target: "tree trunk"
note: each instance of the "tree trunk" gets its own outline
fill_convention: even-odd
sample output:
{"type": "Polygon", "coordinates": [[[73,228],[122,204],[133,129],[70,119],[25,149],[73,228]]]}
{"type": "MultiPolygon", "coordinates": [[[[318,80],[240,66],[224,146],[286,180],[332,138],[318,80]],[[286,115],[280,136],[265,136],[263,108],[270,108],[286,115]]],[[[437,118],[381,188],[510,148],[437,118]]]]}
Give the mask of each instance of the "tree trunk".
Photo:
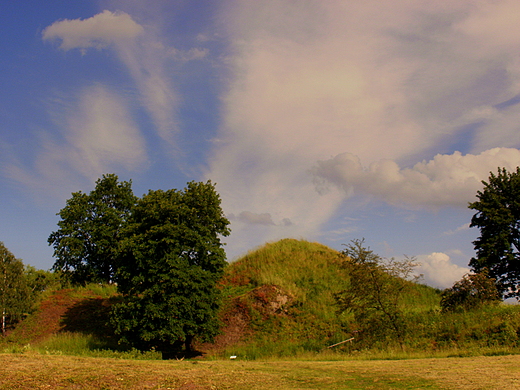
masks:
{"type": "Polygon", "coordinates": [[[185,350],[187,354],[191,353],[192,351],[192,344],[194,337],[193,335],[187,335],[185,341],[185,350]]]}

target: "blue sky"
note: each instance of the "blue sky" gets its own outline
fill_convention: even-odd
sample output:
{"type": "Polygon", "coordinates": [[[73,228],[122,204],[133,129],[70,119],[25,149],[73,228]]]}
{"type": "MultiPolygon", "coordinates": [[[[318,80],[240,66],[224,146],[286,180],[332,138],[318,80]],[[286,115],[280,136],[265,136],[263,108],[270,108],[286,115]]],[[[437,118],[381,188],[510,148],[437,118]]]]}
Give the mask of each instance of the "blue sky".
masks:
{"type": "Polygon", "coordinates": [[[445,288],[466,273],[478,232],[468,226],[473,213],[467,207],[487,177],[500,166],[513,171],[520,163],[520,4],[516,0],[435,2],[427,1],[226,1],[93,1],[69,2],[51,1],[3,2],[0,6],[0,86],[0,201],[1,209],[0,240],[18,257],[37,268],[50,269],[54,260],[46,239],[56,227],[57,215],[73,191],[92,191],[95,180],[105,173],[116,173],[122,181],[132,179],[134,191],[139,197],[150,189],[183,188],[188,181],[212,179],[222,197],[224,210],[233,225],[225,248],[231,261],[264,243],[286,237],[303,238],[339,249],[351,240],[362,237],[375,252],[386,257],[417,256],[428,284],[445,288]]]}

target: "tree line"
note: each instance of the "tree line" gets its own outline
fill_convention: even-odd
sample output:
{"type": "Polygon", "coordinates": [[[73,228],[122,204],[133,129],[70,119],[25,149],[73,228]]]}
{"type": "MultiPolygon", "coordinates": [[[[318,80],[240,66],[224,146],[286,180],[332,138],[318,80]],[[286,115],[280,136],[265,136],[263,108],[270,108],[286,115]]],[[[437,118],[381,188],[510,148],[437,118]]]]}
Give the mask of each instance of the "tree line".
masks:
{"type": "MultiPolygon", "coordinates": [[[[227,264],[221,238],[230,234],[229,223],[221,208],[221,201],[213,183],[189,182],[183,190],[151,190],[139,199],[133,193],[130,181],[122,181],[114,174],[106,174],[96,181],[95,188],[89,193],[75,192],[59,212],[58,229],[50,234],[48,242],[54,249],[55,262],[51,270],[73,284],[116,283],[121,299],[112,307],[111,322],[121,341],[139,349],[155,348],[162,351],[191,350],[194,337],[209,341],[218,331],[219,290],[215,287],[227,264]]],[[[444,311],[467,310],[510,297],[520,298],[520,167],[514,173],[500,167],[497,174],[491,173],[488,181],[483,181],[483,189],[477,192],[477,200],[469,204],[470,209],[476,210],[469,226],[480,228],[480,236],[474,242],[476,256],[469,261],[471,272],[442,293],[441,306],[444,311]]],[[[407,291],[416,263],[413,257],[400,261],[383,259],[364,246],[362,240],[353,240],[342,253],[348,260],[344,263],[351,274],[351,286],[335,296],[340,311],[353,311],[358,323],[369,329],[388,330],[402,342],[404,331],[399,301],[407,291]]],[[[24,266],[21,260],[17,259],[0,242],[0,309],[2,313],[2,331],[26,313],[36,294],[44,290],[52,281],[51,273],[24,266]]]]}

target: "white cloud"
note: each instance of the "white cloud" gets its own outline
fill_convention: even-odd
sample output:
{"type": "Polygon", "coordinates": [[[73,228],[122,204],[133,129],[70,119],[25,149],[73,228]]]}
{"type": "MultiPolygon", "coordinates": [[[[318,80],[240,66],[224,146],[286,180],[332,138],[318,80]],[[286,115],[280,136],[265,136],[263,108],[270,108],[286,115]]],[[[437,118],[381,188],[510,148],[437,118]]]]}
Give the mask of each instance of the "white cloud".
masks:
{"type": "Polygon", "coordinates": [[[466,231],[469,229],[470,229],[470,223],[466,223],[466,224],[460,226],[453,230],[450,230],[443,233],[446,235],[451,235],[466,231]]]}
{"type": "Polygon", "coordinates": [[[328,188],[327,183],[333,183],[340,187],[349,195],[356,193],[377,197],[391,204],[405,206],[424,206],[429,207],[452,206],[466,207],[469,202],[474,200],[476,193],[482,186],[481,181],[486,180],[491,172],[496,172],[498,167],[504,167],[510,171],[515,170],[520,164],[520,153],[519,149],[501,148],[495,148],[476,155],[468,154],[463,156],[459,151],[449,155],[437,155],[432,160],[419,162],[411,168],[401,169],[396,162],[389,160],[381,160],[373,163],[367,168],[363,167],[359,158],[349,153],[344,153],[325,161],[319,161],[313,170],[318,191],[323,192],[328,188]]]}
{"type": "Polygon", "coordinates": [[[459,266],[453,263],[448,255],[444,253],[431,253],[433,254],[417,256],[417,260],[420,265],[415,270],[418,274],[423,274],[426,284],[439,288],[448,288],[452,286],[454,282],[460,280],[463,276],[469,272],[469,268],[459,266]]]}
{"type": "Polygon", "coordinates": [[[117,44],[131,40],[142,34],[144,30],[143,27],[134,21],[131,16],[123,12],[113,12],[106,10],[88,19],[62,20],[56,22],[44,29],[42,35],[44,40],[61,40],[60,48],[64,50],[95,48],[104,48],[113,43],[117,44]]]}
{"type": "Polygon", "coordinates": [[[345,189],[380,197],[392,204],[422,206],[466,205],[474,196],[482,180],[499,166],[512,167],[519,163],[520,131],[516,106],[501,106],[520,92],[517,85],[520,45],[515,28],[498,28],[501,16],[507,14],[507,26],[520,25],[520,15],[513,1],[482,2],[475,0],[453,2],[395,1],[298,2],[274,1],[226,1],[222,14],[231,44],[229,88],[223,97],[223,121],[207,175],[218,183],[227,211],[237,214],[244,210],[271,214],[274,225],[253,233],[249,225],[234,223],[231,240],[257,242],[283,235],[315,235],[335,212],[345,198],[332,187],[320,197],[314,190],[309,170],[319,161],[317,174],[345,189]],[[280,229],[278,222],[285,217],[294,222],[290,229],[280,229]],[[447,151],[428,161],[421,161],[437,150],[447,151]],[[469,154],[453,153],[461,143],[469,154]],[[401,161],[417,164],[411,168],[400,168],[401,161]],[[478,30],[479,20],[485,21],[486,29],[478,30]],[[496,38],[501,45],[492,46],[496,38]]]}
{"type": "Polygon", "coordinates": [[[146,151],[144,138],[136,124],[132,121],[132,117],[123,99],[100,84],[96,84],[83,92],[80,97],[78,105],[68,118],[68,130],[65,137],[77,158],[74,162],[78,171],[83,171],[87,174],[93,172],[98,173],[105,170],[106,165],[117,164],[130,171],[140,170],[147,162],[146,151]]]}
{"type": "MultiPolygon", "coordinates": [[[[87,19],[64,20],[56,22],[45,29],[42,36],[44,40],[61,40],[60,48],[64,50],[79,49],[84,53],[87,48],[94,47],[99,49],[111,46],[118,54],[121,61],[125,64],[139,91],[141,102],[150,114],[159,135],[163,140],[167,141],[170,148],[175,145],[175,134],[179,131],[176,117],[179,103],[179,98],[175,89],[172,84],[168,64],[171,59],[171,52],[178,53],[178,51],[162,42],[156,30],[152,28],[145,28],[133,20],[129,14],[122,12],[113,12],[106,10],[101,13],[87,19]]],[[[177,54],[177,60],[182,61],[204,57],[204,52],[194,51],[186,54],[177,54]]]]}

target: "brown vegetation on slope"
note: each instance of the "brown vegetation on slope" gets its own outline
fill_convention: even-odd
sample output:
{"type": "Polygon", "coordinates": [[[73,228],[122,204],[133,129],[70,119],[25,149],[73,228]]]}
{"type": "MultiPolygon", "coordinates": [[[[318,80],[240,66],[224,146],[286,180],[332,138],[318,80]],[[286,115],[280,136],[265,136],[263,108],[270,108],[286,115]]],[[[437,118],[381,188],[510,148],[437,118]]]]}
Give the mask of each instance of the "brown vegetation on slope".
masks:
{"type": "Polygon", "coordinates": [[[25,320],[20,323],[8,336],[8,339],[25,344],[29,343],[35,344],[59,332],[78,332],[101,335],[107,335],[106,318],[107,320],[110,304],[110,299],[103,298],[91,291],[86,290],[81,292],[73,289],[62,289],[52,293],[41,302],[38,310],[25,320]]]}

